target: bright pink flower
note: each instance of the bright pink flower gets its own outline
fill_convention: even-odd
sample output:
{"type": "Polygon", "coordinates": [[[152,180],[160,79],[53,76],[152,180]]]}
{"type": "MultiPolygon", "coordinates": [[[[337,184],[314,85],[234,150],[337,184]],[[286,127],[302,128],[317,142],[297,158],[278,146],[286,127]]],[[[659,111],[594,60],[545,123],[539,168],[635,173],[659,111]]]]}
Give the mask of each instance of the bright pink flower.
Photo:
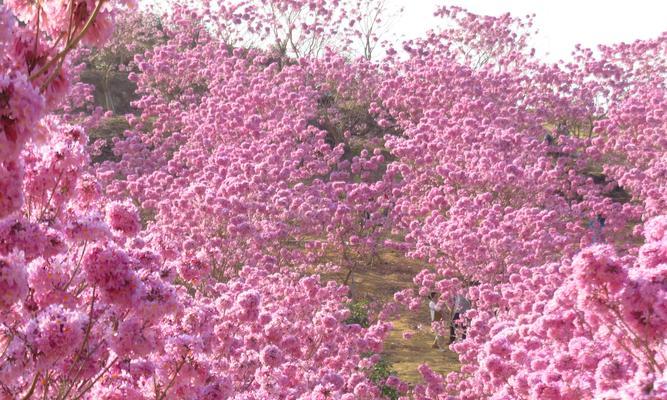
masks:
{"type": "Polygon", "coordinates": [[[263,364],[270,367],[276,367],[283,363],[283,354],[281,350],[277,347],[273,345],[270,345],[261,350],[260,358],[263,364]]]}
{"type": "Polygon", "coordinates": [[[129,202],[119,202],[115,201],[109,203],[106,208],[106,220],[111,228],[129,237],[135,236],[141,229],[141,224],[138,211],[134,205],[129,202]]]}
{"type": "Polygon", "coordinates": [[[619,290],[627,278],[627,273],[617,257],[613,248],[609,246],[598,245],[586,249],[576,256],[572,264],[575,274],[578,283],[582,289],[587,290],[592,286],[606,285],[612,292],[619,290]]]}
{"type": "Polygon", "coordinates": [[[46,370],[51,367],[53,363],[60,361],[74,349],[80,346],[84,338],[88,318],[85,314],[65,308],[59,305],[50,305],[39,313],[37,317],[29,321],[24,330],[27,343],[33,352],[36,359],[38,368],[46,370]]]}
{"type": "Polygon", "coordinates": [[[99,287],[105,299],[111,303],[127,307],[135,306],[140,294],[141,283],[134,272],[131,268],[132,264],[129,256],[122,250],[111,245],[103,246],[99,245],[95,245],[87,251],[83,259],[82,265],[89,281],[93,285],[99,287]]]}
{"type": "Polygon", "coordinates": [[[0,161],[0,218],[6,217],[10,214],[19,210],[23,203],[23,195],[22,186],[23,170],[21,166],[18,162],[11,162],[1,163],[0,161]]]}
{"type": "Polygon", "coordinates": [[[26,266],[22,256],[16,253],[13,253],[6,256],[0,256],[0,309],[6,310],[19,301],[25,299],[28,290],[27,279],[26,266]]]}

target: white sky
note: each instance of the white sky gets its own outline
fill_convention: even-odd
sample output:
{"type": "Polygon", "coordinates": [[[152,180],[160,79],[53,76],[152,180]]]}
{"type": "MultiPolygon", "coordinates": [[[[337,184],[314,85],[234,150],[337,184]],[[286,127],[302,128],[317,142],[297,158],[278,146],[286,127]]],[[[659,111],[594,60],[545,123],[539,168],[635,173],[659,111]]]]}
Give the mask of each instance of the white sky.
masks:
{"type": "Polygon", "coordinates": [[[599,44],[607,44],[652,38],[667,30],[667,0],[388,0],[392,7],[404,7],[404,13],[392,24],[392,31],[407,38],[415,37],[436,26],[438,20],[432,14],[436,7],[441,4],[461,6],[477,14],[498,15],[507,12],[517,16],[535,13],[535,27],[540,31],[532,44],[539,55],[549,62],[568,58],[575,45],[579,42],[586,47],[594,47],[599,44]]]}

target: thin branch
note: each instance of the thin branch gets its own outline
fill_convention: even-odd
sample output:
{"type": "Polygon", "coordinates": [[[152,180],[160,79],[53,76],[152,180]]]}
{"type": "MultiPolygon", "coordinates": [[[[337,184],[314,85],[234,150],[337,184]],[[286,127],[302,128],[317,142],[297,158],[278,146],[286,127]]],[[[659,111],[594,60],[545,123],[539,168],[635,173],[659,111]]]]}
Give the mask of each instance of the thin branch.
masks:
{"type": "Polygon", "coordinates": [[[173,385],[178,374],[184,365],[187,360],[187,354],[186,354],[176,369],[173,376],[172,377],[162,393],[158,395],[156,394],[156,400],[163,400],[165,397],[168,391],[173,385]]]}
{"type": "Polygon", "coordinates": [[[75,397],[71,400],[78,400],[86,393],[100,380],[117,361],[119,357],[117,355],[104,370],[89,384],[75,397]]]}
{"type": "Polygon", "coordinates": [[[35,376],[29,390],[22,399],[23,400],[27,400],[31,398],[35,391],[37,382],[40,376],[40,375],[39,371],[35,376]]]}
{"type": "Polygon", "coordinates": [[[64,58],[79,42],[87,32],[93,24],[102,6],[107,0],[99,0],[97,5],[81,30],[60,52],[38,70],[29,77],[30,81],[33,81],[50,68],[57,62],[64,58]]]}

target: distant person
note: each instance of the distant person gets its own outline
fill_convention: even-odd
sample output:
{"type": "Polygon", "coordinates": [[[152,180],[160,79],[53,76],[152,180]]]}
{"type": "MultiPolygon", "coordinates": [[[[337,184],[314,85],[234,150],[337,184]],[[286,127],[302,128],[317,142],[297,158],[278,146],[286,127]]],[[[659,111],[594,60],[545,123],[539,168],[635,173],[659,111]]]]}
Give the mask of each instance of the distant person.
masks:
{"type": "Polygon", "coordinates": [[[548,145],[554,145],[555,143],[555,138],[549,133],[547,133],[545,137],[545,141],[546,141],[548,145]]]}
{"type": "MultiPolygon", "coordinates": [[[[437,304],[437,292],[431,292],[428,297],[429,299],[429,307],[431,323],[444,320],[442,312],[440,308],[437,304]]],[[[436,332],[436,335],[432,347],[433,348],[444,349],[444,337],[436,332]]]]}
{"type": "Polygon", "coordinates": [[[606,220],[605,217],[598,213],[595,220],[591,220],[588,224],[588,228],[592,230],[592,243],[601,243],[605,241],[604,236],[604,229],[606,220]]]}
{"type": "Polygon", "coordinates": [[[464,323],[460,321],[463,314],[471,308],[471,304],[469,300],[462,295],[461,294],[457,294],[454,299],[454,305],[452,315],[450,322],[450,333],[449,342],[450,344],[454,343],[457,339],[457,330],[460,330],[462,333],[462,339],[466,339],[466,332],[467,328],[464,323]]]}

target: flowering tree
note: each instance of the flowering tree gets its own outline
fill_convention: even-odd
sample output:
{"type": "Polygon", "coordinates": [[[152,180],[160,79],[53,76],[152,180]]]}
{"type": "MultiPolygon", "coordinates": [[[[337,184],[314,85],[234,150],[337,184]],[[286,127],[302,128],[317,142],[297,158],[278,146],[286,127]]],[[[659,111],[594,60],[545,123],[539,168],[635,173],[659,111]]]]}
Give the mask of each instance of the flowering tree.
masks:
{"type": "Polygon", "coordinates": [[[111,32],[113,13],[102,3],[70,3],[38,5],[18,3],[2,11],[3,74],[1,216],[0,224],[2,303],[2,365],[0,372],[2,398],[118,398],[227,398],[235,392],[258,398],[277,395],[311,396],[326,393],[364,398],[376,398],[378,390],[359,369],[374,361],[360,355],[379,351],[389,325],[380,323],[367,329],[343,323],[347,316],[345,289],[335,284],[320,284],[316,278],[300,278],[267,257],[258,268],[244,267],[235,279],[195,288],[187,284],[206,274],[204,264],[177,266],[167,263],[158,243],[142,232],[142,222],[135,206],[126,200],[111,201],[89,167],[85,132],[45,113],[59,105],[69,80],[67,54],[79,41],[99,45],[111,32]],[[54,52],[44,56],[33,54],[41,48],[54,52]],[[63,22],[61,13],[71,18],[69,29],[63,22]],[[26,24],[17,26],[16,16],[26,24]]]}
{"type": "MultiPolygon", "coordinates": [[[[441,14],[453,18],[458,27],[431,34],[427,39],[405,45],[412,57],[400,66],[402,72],[386,82],[382,97],[385,110],[405,132],[387,142],[398,159],[388,168],[396,168],[405,180],[399,201],[404,225],[414,246],[411,253],[434,264],[414,277],[421,296],[436,290],[446,308],[456,293],[465,293],[475,307],[464,316],[468,337],[453,346],[462,361],[461,371],[444,379],[423,365],[426,385],[415,388],[416,398],[445,398],[452,393],[463,398],[623,398],[661,398],[664,382],[663,339],[656,339],[619,310],[636,310],[635,318],[660,324],[652,305],[664,301],[664,281],[657,279],[647,301],[634,297],[632,306],[598,286],[590,274],[619,270],[616,289],[628,295],[642,285],[632,278],[647,267],[633,260],[638,240],[631,232],[640,233],[642,221],[664,211],[660,171],[666,147],[650,134],[664,129],[664,38],[624,46],[603,48],[601,59],[581,50],[577,64],[546,66],[532,60],[530,50],[521,48],[526,39],[509,28],[531,25],[505,17],[482,17],[456,9],[444,9],[441,14]],[[576,252],[594,242],[615,243],[622,255],[617,257],[609,246],[584,249],[572,260],[576,252]],[[592,308],[587,295],[574,296],[584,288],[606,306],[592,308]],[[636,132],[648,132],[645,143],[636,132]],[[593,347],[576,347],[583,342],[593,347]]],[[[409,291],[397,294],[396,299],[414,308],[420,302],[409,291]]],[[[656,246],[651,235],[640,252],[656,246]]],[[[661,230],[657,220],[646,228],[661,230]]]]}
{"type": "Polygon", "coordinates": [[[238,48],[232,51],[213,34],[205,30],[182,14],[166,25],[173,35],[169,41],[135,60],[142,73],[131,75],[143,96],[135,104],[142,112],[138,118],[129,118],[133,128],[116,141],[115,150],[121,160],[100,164],[99,174],[108,177],[107,193],[113,195],[134,197],[150,220],[149,230],[168,257],[177,259],[183,270],[199,271],[193,280],[233,275],[241,266],[272,262],[302,270],[325,265],[333,252],[339,252],[342,266],[350,272],[359,266],[358,257],[373,254],[389,224],[395,178],[380,171],[384,162],[378,125],[364,109],[374,98],[361,88],[377,80],[376,70],[365,62],[348,66],[344,59],[330,52],[324,60],[279,61],[273,58],[272,52],[238,48]],[[377,138],[363,140],[373,129],[377,138]],[[125,178],[116,180],[119,170],[125,178]]]}
{"type": "Polygon", "coordinates": [[[623,398],[659,399],[667,395],[665,346],[667,283],[666,155],[666,37],[601,48],[598,54],[579,48],[572,63],[543,65],[528,46],[532,21],[509,16],[482,17],[454,7],[436,11],[451,24],[403,45],[404,58],[391,48],[377,64],[369,57],[379,38],[372,28],[382,20],[383,1],[268,1],[174,3],[158,27],[142,25],[143,16],[121,17],[121,12],[134,4],[83,0],[11,1],[0,8],[0,398],[107,399],[378,399],[384,395],[366,371],[378,362],[391,324],[385,311],[365,327],[349,322],[349,287],[355,272],[371,267],[382,248],[391,247],[430,266],[414,273],[416,289],[395,294],[396,301],[414,309],[433,291],[447,308],[453,296],[464,294],[474,306],[462,316],[468,335],[451,347],[459,354],[461,370],[444,377],[421,365],[424,382],[410,389],[394,376],[383,383],[412,399],[487,398],[538,399],[623,398]],[[109,65],[121,65],[137,89],[125,130],[111,139],[114,157],[90,159],[101,143],[90,143],[87,131],[101,114],[80,115],[92,92],[76,82],[82,67],[70,61],[75,51],[91,64],[123,52],[127,57],[109,65]],[[344,284],[322,281],[319,272],[345,271],[344,284]],[[148,38],[120,34],[109,42],[117,16],[123,32],[148,31],[148,38]],[[352,59],[344,47],[362,39],[366,54],[352,59]]]}

